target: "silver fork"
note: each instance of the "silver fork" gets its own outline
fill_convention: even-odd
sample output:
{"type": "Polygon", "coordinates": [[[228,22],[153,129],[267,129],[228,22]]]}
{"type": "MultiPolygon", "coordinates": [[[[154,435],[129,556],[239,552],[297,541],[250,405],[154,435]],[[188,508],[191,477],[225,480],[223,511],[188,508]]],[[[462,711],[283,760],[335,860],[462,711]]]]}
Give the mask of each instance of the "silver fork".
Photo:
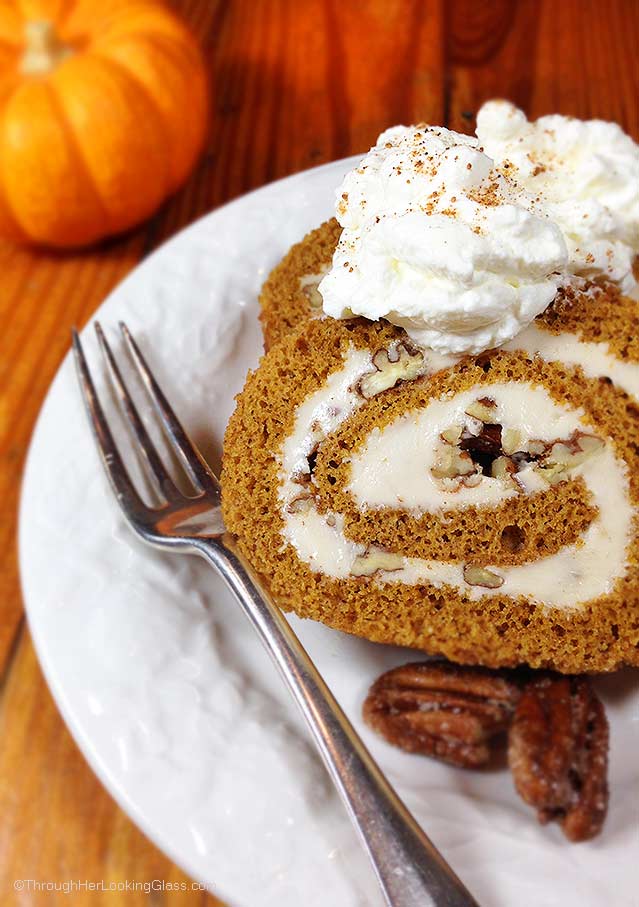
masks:
{"type": "Polygon", "coordinates": [[[96,392],[78,334],[73,331],[73,348],[82,393],[102,462],[122,512],[136,535],[153,546],[178,552],[195,553],[204,557],[226,582],[273,659],[304,716],[326,766],[369,855],[389,907],[479,907],[475,901],[411,815],[380,770],[345,715],[290,626],[224,526],[221,511],[221,490],[218,480],[184,430],[165,397],[127,327],[120,323],[124,342],[170,444],[193,487],[188,497],[177,488],[142,421],[99,323],[94,324],[116,396],[149,477],[163,503],[155,509],[144,504],[126,470],[96,392]]]}

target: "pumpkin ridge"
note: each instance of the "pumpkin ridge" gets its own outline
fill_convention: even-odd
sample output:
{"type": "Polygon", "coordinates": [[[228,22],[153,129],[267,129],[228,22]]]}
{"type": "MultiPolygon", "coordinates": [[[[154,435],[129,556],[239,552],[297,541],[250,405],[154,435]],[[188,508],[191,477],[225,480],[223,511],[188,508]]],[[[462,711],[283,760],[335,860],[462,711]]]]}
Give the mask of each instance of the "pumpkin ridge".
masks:
{"type": "MultiPolygon", "coordinates": [[[[201,65],[202,59],[199,49],[190,42],[177,42],[159,30],[153,31],[139,31],[125,35],[128,41],[133,36],[137,41],[142,41],[156,50],[169,56],[175,64],[181,67],[188,64],[195,69],[201,65]]],[[[101,37],[96,38],[96,43],[91,48],[91,52],[100,52],[108,54],[110,45],[117,45],[118,41],[121,36],[113,37],[106,36],[104,40],[105,47],[100,47],[101,37]]]]}
{"type": "MultiPolygon", "coordinates": [[[[172,138],[172,131],[164,116],[162,111],[145,84],[131,71],[114,59],[93,48],[90,52],[93,57],[117,70],[140,95],[156,116],[160,124],[165,146],[172,149],[174,142],[172,138]]],[[[171,166],[166,166],[165,171],[165,177],[163,191],[164,196],[175,188],[171,175],[171,166]]]]}
{"type": "MultiPolygon", "coordinates": [[[[129,12],[121,6],[114,9],[90,9],[90,29],[87,33],[91,41],[109,27],[111,23],[119,21],[129,12]]],[[[66,8],[58,21],[61,27],[68,28],[76,27],[76,23],[72,20],[80,13],[80,22],[85,22],[88,4],[78,0],[66,0],[66,8]]],[[[130,6],[134,6],[134,0],[130,1],[130,6]]],[[[80,27],[80,31],[84,31],[85,27],[80,27]]],[[[103,3],[108,7],[110,3],[103,3]]]]}
{"type": "Polygon", "coordinates": [[[22,48],[22,20],[17,8],[11,7],[5,2],[0,8],[0,32],[2,44],[9,46],[18,51],[22,48]]]}
{"type": "Polygon", "coordinates": [[[178,50],[185,54],[185,58],[193,67],[198,67],[202,61],[202,55],[199,47],[194,44],[192,40],[177,42],[173,38],[169,38],[166,33],[158,29],[151,29],[147,31],[133,32],[137,35],[144,38],[145,42],[159,50],[166,52],[182,65],[184,60],[178,61],[174,51],[178,50]]]}
{"type": "Polygon", "coordinates": [[[0,111],[3,110],[7,98],[16,88],[20,82],[20,78],[17,72],[13,73],[9,73],[4,79],[0,79],[0,111]]]}
{"type": "Polygon", "coordinates": [[[4,216],[15,236],[23,242],[28,236],[27,230],[23,226],[19,216],[6,191],[3,175],[4,167],[3,141],[5,120],[5,103],[19,79],[17,73],[14,77],[8,79],[8,84],[0,95],[0,217],[4,216]]]}
{"type": "Polygon", "coordinates": [[[69,18],[75,10],[77,6],[77,0],[66,0],[63,6],[55,20],[55,24],[59,30],[63,30],[66,26],[69,18]]]}
{"type": "MultiPolygon", "coordinates": [[[[92,55],[117,67],[121,71],[129,74],[136,84],[140,86],[153,101],[154,108],[160,116],[165,128],[165,140],[172,153],[172,157],[169,175],[169,186],[171,193],[182,184],[188,172],[173,166],[179,159],[180,155],[175,153],[176,145],[180,140],[173,129],[171,120],[156,101],[147,85],[133,68],[129,69],[116,54],[112,55],[111,49],[118,46],[117,41],[108,40],[103,47],[97,44],[91,51],[92,55]]],[[[163,34],[158,33],[153,35],[145,35],[144,42],[159,59],[163,57],[179,71],[184,71],[188,66],[193,69],[198,80],[197,73],[202,66],[197,49],[183,45],[177,45],[163,34]]],[[[209,108],[210,89],[207,79],[202,79],[202,116],[195,116],[195,122],[200,134],[193,131],[192,135],[198,139],[192,142],[191,167],[201,150],[208,125],[206,114],[209,108]]]]}
{"type": "Polygon", "coordinates": [[[0,38],[0,47],[8,51],[12,52],[19,53],[22,48],[22,42],[20,41],[13,42],[8,40],[4,38],[0,38]]]}
{"type": "MultiPolygon", "coordinates": [[[[105,11],[99,10],[96,17],[92,14],[90,22],[91,28],[88,33],[90,37],[90,50],[93,51],[94,43],[104,39],[108,41],[115,40],[124,34],[128,38],[144,39],[152,34],[167,37],[166,25],[170,26],[170,41],[187,44],[197,49],[197,43],[188,27],[163,0],[130,0],[129,5],[105,11]],[[151,13],[162,21],[165,27],[161,27],[153,20],[139,24],[130,22],[131,16],[137,13],[151,13]],[[127,25],[122,32],[117,27],[114,33],[110,33],[111,27],[119,25],[124,19],[127,25]]],[[[86,13],[84,7],[88,4],[81,0],[71,0],[73,7],[72,12],[86,13]]],[[[77,27],[71,16],[71,22],[65,24],[77,27]]]]}
{"type": "Polygon", "coordinates": [[[62,130],[75,166],[89,189],[97,207],[104,217],[107,224],[111,224],[111,216],[101,197],[95,184],[92,175],[81,148],[75,137],[64,103],[55,85],[50,80],[46,80],[46,87],[49,93],[53,105],[57,112],[62,130]]]}

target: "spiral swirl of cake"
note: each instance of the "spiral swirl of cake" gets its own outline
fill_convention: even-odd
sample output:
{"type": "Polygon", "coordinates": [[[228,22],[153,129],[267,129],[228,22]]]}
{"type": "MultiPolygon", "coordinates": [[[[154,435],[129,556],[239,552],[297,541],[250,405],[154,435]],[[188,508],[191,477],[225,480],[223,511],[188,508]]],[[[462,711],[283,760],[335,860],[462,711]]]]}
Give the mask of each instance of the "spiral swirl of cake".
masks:
{"type": "Polygon", "coordinates": [[[639,344],[636,338],[636,305],[612,287],[562,292],[548,310],[506,347],[475,356],[449,357],[415,347],[403,330],[384,321],[312,319],[289,332],[271,348],[240,394],[225,437],[222,481],[224,521],[283,608],[371,640],[413,647],[457,661],[498,666],[525,664],[568,672],[604,671],[639,662],[639,344]]]}

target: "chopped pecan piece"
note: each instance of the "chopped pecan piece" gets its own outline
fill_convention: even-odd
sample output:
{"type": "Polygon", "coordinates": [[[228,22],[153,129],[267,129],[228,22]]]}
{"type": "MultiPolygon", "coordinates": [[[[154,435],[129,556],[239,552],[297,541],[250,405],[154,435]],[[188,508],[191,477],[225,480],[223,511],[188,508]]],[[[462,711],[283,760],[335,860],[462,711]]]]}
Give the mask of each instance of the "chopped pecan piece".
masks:
{"type": "Polygon", "coordinates": [[[548,443],[538,440],[530,440],[527,446],[528,452],[532,458],[543,456],[546,451],[548,447],[548,443]]]}
{"type": "Polygon", "coordinates": [[[608,800],[607,768],[608,756],[608,726],[603,707],[586,677],[564,677],[544,676],[529,683],[520,698],[509,734],[509,762],[517,790],[525,801],[536,808],[540,822],[558,821],[569,841],[582,841],[593,837],[600,831],[606,815],[608,800]]]}
{"type": "Polygon", "coordinates": [[[487,588],[500,588],[504,583],[504,578],[498,574],[481,566],[471,565],[464,566],[463,574],[465,582],[474,586],[481,586],[487,588]]]}
{"type": "Polygon", "coordinates": [[[491,476],[498,479],[507,480],[516,472],[516,465],[510,457],[504,456],[499,456],[491,463],[491,476]]]}
{"type": "Polygon", "coordinates": [[[476,468],[470,456],[466,453],[447,443],[441,447],[436,460],[431,470],[432,475],[436,478],[440,479],[445,478],[456,478],[473,474],[476,472],[476,468]]]}
{"type": "Polygon", "coordinates": [[[358,389],[362,396],[367,400],[380,393],[393,387],[400,382],[414,380],[422,371],[424,364],[424,355],[420,350],[414,349],[408,343],[400,343],[394,350],[379,349],[372,358],[372,364],[376,369],[364,375],[358,383],[358,389]]]}
{"type": "Polygon", "coordinates": [[[512,429],[507,429],[502,432],[502,449],[504,454],[508,456],[520,450],[522,442],[522,435],[518,430],[512,429]]]}
{"type": "Polygon", "coordinates": [[[519,687],[503,672],[458,666],[446,663],[412,663],[391,670],[381,675],[371,688],[363,706],[363,716],[366,722],[389,742],[410,752],[424,754],[463,768],[475,768],[486,764],[490,759],[499,736],[507,729],[519,696],[519,687]]]}
{"type": "Polygon", "coordinates": [[[390,552],[376,546],[371,545],[365,553],[355,558],[351,568],[351,575],[356,576],[371,576],[379,571],[394,571],[401,570],[404,565],[404,556],[390,552]]]}
{"type": "Polygon", "coordinates": [[[291,500],[286,506],[285,510],[289,513],[299,513],[309,511],[313,504],[313,496],[309,493],[300,494],[291,500]]]}
{"type": "Polygon", "coordinates": [[[304,275],[300,278],[299,283],[300,289],[306,298],[312,309],[321,309],[323,304],[323,298],[318,288],[319,284],[323,278],[328,272],[330,266],[327,266],[317,273],[304,275]]]}
{"type": "Polygon", "coordinates": [[[463,429],[461,425],[455,425],[442,432],[440,436],[442,440],[451,445],[457,445],[460,441],[463,429]]]}
{"type": "Polygon", "coordinates": [[[496,406],[496,401],[488,397],[484,397],[471,403],[465,410],[466,414],[479,420],[484,423],[494,423],[494,418],[496,406]]]}
{"type": "Polygon", "coordinates": [[[537,467],[541,476],[552,486],[570,478],[569,471],[583,463],[595,455],[603,451],[605,447],[605,441],[599,437],[582,432],[575,431],[570,438],[550,443],[531,441],[528,446],[530,452],[538,460],[537,467]]]}

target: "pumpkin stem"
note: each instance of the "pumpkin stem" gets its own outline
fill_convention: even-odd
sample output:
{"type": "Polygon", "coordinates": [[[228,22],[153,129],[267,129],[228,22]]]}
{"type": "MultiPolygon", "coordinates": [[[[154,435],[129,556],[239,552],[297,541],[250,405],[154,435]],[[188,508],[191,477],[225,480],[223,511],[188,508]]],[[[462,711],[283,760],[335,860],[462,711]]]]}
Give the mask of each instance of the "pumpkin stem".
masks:
{"type": "Polygon", "coordinates": [[[61,42],[52,22],[44,20],[34,20],[25,22],[25,49],[20,62],[20,71],[26,74],[33,75],[45,74],[52,71],[56,66],[73,53],[73,49],[61,42]]]}

